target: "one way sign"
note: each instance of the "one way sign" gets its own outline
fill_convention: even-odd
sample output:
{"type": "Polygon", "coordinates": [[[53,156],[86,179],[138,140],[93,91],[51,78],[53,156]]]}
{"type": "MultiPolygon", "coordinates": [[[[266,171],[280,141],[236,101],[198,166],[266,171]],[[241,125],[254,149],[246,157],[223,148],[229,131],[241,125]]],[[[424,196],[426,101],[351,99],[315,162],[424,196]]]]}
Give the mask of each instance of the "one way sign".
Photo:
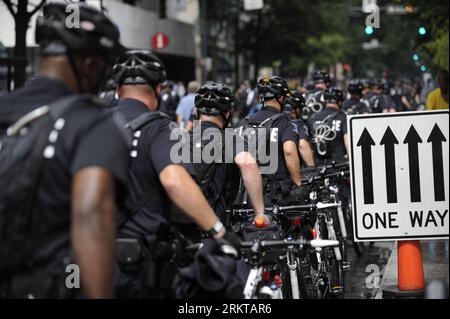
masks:
{"type": "Polygon", "coordinates": [[[449,111],[437,111],[435,112],[417,112],[393,114],[353,116],[349,120],[351,155],[352,195],[355,241],[373,241],[435,239],[449,238],[449,111]]]}

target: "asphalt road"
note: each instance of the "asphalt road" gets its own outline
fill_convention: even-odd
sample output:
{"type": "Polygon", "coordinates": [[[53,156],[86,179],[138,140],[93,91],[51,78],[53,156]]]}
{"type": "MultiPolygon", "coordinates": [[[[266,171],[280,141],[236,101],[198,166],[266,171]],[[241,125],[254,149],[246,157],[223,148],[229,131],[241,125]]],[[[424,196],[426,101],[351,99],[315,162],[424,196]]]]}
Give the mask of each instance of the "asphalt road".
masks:
{"type": "Polygon", "coordinates": [[[349,245],[348,258],[350,262],[351,266],[350,270],[346,273],[345,282],[346,286],[344,298],[347,299],[373,299],[378,291],[384,271],[392,251],[394,247],[394,243],[372,243],[374,244],[365,243],[365,254],[361,257],[356,256],[351,245],[349,245]]]}

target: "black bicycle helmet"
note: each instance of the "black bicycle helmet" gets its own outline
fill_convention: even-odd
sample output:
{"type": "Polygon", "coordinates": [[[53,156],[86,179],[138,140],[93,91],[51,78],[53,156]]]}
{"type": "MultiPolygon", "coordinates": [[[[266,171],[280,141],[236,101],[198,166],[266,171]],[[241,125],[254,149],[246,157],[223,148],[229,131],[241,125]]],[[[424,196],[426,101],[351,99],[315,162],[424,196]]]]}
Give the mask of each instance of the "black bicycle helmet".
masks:
{"type": "Polygon", "coordinates": [[[95,8],[83,3],[76,3],[70,4],[78,6],[80,19],[79,26],[71,28],[66,25],[66,20],[71,11],[66,13],[67,3],[63,2],[52,2],[44,6],[43,10],[44,14],[37,19],[35,37],[37,42],[40,46],[42,55],[65,55],[71,52],[97,52],[107,59],[112,61],[124,51],[124,47],[120,43],[120,34],[118,29],[114,23],[103,13],[95,8]]]}
{"type": "Polygon", "coordinates": [[[344,101],[345,99],[344,95],[340,89],[336,88],[328,88],[324,93],[324,98],[326,103],[337,103],[337,104],[344,101]]]}
{"type": "Polygon", "coordinates": [[[120,85],[141,85],[145,84],[156,85],[162,83],[166,80],[166,73],[164,65],[160,59],[153,53],[147,50],[129,50],[119,57],[113,69],[113,79],[120,85]]]}
{"type": "Polygon", "coordinates": [[[165,81],[161,84],[162,89],[163,88],[167,88],[174,89],[172,88],[176,85],[175,84],[174,82],[170,80],[167,80],[165,81]]]}
{"type": "Polygon", "coordinates": [[[370,81],[366,79],[363,79],[360,81],[363,89],[367,89],[370,88],[370,81]]]}
{"type": "Polygon", "coordinates": [[[348,91],[350,94],[357,95],[362,95],[362,92],[364,88],[363,85],[360,80],[354,79],[355,80],[351,80],[348,85],[348,91]]]}
{"type": "Polygon", "coordinates": [[[231,110],[233,106],[233,94],[231,90],[228,86],[218,83],[213,82],[209,82],[201,87],[197,92],[195,98],[195,105],[197,109],[201,114],[214,116],[223,115],[231,110]]]}
{"type": "Polygon", "coordinates": [[[377,79],[372,79],[370,82],[370,88],[384,89],[384,86],[382,82],[377,79]]]}
{"type": "Polygon", "coordinates": [[[331,83],[331,78],[330,74],[324,71],[319,70],[315,70],[313,74],[313,80],[315,84],[327,84],[331,83]]]}
{"type": "Polygon", "coordinates": [[[290,96],[287,99],[285,108],[288,108],[289,106],[294,110],[300,110],[301,113],[304,107],[306,107],[306,103],[305,99],[301,93],[295,92],[291,92],[290,96]]]}
{"type": "Polygon", "coordinates": [[[262,98],[264,103],[265,102],[275,99],[278,100],[283,97],[287,97],[290,95],[290,91],[286,81],[282,78],[277,76],[272,76],[274,77],[260,79],[257,88],[258,93],[262,98]]]}

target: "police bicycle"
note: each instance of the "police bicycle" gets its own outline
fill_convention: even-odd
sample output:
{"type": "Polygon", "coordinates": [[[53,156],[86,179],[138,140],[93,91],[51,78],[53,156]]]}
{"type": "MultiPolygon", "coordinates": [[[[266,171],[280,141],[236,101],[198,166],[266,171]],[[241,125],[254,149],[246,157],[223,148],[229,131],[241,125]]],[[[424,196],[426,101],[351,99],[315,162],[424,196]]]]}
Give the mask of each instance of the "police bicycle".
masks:
{"type": "MultiPolygon", "coordinates": [[[[320,196],[323,198],[329,198],[329,201],[339,204],[337,211],[337,219],[339,222],[339,228],[341,237],[344,242],[350,241],[354,251],[358,257],[362,257],[365,252],[365,247],[363,243],[355,242],[353,234],[352,206],[349,193],[342,195],[343,185],[348,184],[349,177],[350,175],[348,162],[342,163],[337,163],[333,162],[328,165],[323,166],[305,173],[306,177],[304,175],[303,183],[311,188],[315,193],[315,197],[320,196]]],[[[345,258],[346,256],[346,248],[344,247],[345,258]]],[[[349,192],[349,187],[346,186],[347,191],[349,192]]]]}
{"type": "MultiPolygon", "coordinates": [[[[316,247],[314,253],[296,253],[292,250],[284,250],[274,249],[264,252],[264,258],[258,262],[263,266],[264,282],[269,283],[266,287],[272,287],[276,297],[281,295],[286,299],[294,299],[327,298],[331,297],[332,283],[331,278],[338,277],[339,265],[334,256],[340,241],[335,240],[337,247],[330,248],[316,247]]],[[[289,243],[299,240],[328,240],[328,233],[320,232],[316,228],[321,224],[316,222],[318,216],[327,215],[326,211],[338,208],[337,203],[317,203],[313,204],[285,206],[276,206],[265,210],[272,220],[271,225],[258,225],[257,218],[255,223],[259,230],[253,240],[277,239],[289,243]],[[277,225],[280,233],[278,236],[273,233],[277,231],[277,225]]],[[[233,218],[233,231],[245,239],[249,239],[245,232],[249,226],[249,222],[254,220],[254,209],[236,209],[227,211],[233,218]]],[[[246,261],[250,266],[255,267],[254,256],[247,251],[243,251],[246,261]]],[[[255,277],[255,269],[251,275],[255,277]]]]}

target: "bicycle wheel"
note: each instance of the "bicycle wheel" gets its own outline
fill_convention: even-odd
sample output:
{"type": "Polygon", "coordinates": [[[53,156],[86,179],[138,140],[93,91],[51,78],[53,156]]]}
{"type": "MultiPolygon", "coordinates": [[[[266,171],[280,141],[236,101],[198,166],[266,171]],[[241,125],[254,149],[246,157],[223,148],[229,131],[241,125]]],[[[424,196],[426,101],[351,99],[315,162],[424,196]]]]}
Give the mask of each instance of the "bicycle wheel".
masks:
{"type": "Polygon", "coordinates": [[[300,295],[301,299],[317,299],[317,292],[314,281],[313,276],[313,272],[311,264],[309,260],[309,255],[301,259],[298,259],[298,271],[297,269],[298,275],[300,295]]]}
{"type": "Polygon", "coordinates": [[[361,258],[365,253],[365,244],[360,242],[355,242],[354,237],[353,228],[353,224],[351,208],[347,207],[344,211],[347,226],[348,238],[351,240],[353,249],[357,257],[361,258]]]}

